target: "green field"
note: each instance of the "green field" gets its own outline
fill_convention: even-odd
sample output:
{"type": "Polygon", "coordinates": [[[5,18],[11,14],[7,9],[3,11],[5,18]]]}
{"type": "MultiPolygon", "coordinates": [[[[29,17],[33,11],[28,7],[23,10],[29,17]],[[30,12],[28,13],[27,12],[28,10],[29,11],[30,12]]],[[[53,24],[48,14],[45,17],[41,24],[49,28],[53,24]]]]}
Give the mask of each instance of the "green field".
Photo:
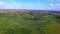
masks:
{"type": "Polygon", "coordinates": [[[60,34],[60,24],[58,23],[56,23],[56,21],[53,15],[50,15],[38,16],[38,20],[34,20],[32,17],[32,15],[26,14],[16,13],[12,13],[14,14],[0,14],[0,34],[60,34]]]}

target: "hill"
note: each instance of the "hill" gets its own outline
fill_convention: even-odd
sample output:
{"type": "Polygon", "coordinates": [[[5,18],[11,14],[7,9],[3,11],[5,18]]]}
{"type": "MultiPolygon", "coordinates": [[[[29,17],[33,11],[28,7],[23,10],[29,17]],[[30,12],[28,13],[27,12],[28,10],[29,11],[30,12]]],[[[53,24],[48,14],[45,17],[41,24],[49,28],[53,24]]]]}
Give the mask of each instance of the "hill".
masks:
{"type": "MultiPolygon", "coordinates": [[[[59,24],[60,22],[58,23],[56,19],[58,18],[53,15],[46,14],[42,13],[43,15],[40,16],[40,15],[37,17],[37,20],[35,20],[34,18],[32,18],[33,15],[30,15],[29,13],[25,13],[23,12],[22,14],[18,9],[18,12],[16,11],[15,10],[13,11],[13,10],[12,11],[13,11],[13,13],[9,13],[10,12],[10,10],[9,11],[6,10],[7,13],[4,12],[5,10],[1,11],[5,13],[2,13],[0,14],[0,34],[60,34],[60,24],[59,24]],[[15,11],[15,12],[14,11],[15,11]]],[[[33,12],[33,13],[35,13],[33,12]]],[[[36,12],[37,13],[37,12],[36,12]]],[[[39,12],[38,12],[39,13],[39,12]]],[[[54,13],[54,12],[53,13],[54,13]]],[[[60,21],[60,20],[59,20],[60,21]]]]}

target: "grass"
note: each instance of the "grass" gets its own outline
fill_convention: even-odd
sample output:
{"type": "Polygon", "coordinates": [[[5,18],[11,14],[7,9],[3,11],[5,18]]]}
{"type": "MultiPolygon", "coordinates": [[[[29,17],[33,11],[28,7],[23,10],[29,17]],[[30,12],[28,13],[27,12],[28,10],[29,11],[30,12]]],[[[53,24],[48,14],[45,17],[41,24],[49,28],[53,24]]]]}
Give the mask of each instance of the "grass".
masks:
{"type": "Polygon", "coordinates": [[[31,20],[32,18],[32,15],[26,14],[14,13],[12,14],[0,14],[0,34],[60,34],[60,24],[59,24],[55,22],[55,18],[54,17],[50,15],[41,16],[37,17],[40,19],[36,20],[33,20],[35,19],[31,20]],[[46,20],[46,21],[45,22],[45,20],[46,20]]]}

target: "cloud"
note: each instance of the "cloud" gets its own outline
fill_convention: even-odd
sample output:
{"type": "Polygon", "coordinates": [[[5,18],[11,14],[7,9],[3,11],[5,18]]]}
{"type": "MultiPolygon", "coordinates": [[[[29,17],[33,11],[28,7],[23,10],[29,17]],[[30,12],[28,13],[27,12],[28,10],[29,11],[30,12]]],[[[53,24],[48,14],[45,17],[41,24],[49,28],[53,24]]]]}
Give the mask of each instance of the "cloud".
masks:
{"type": "Polygon", "coordinates": [[[12,7],[10,6],[4,2],[0,1],[0,9],[7,9],[12,7]]]}
{"type": "Polygon", "coordinates": [[[4,6],[5,4],[5,3],[0,1],[0,6],[4,6]]]}
{"type": "Polygon", "coordinates": [[[21,6],[18,8],[23,9],[28,9],[33,10],[31,9],[40,10],[40,7],[36,6],[21,6]]]}
{"type": "Polygon", "coordinates": [[[60,6],[60,4],[55,4],[55,6],[60,6]]]}
{"type": "MultiPolygon", "coordinates": [[[[7,9],[18,8],[14,6],[12,6],[4,2],[0,1],[0,9],[7,9]]],[[[13,5],[17,4],[15,3],[17,2],[13,2],[13,5]]]]}
{"type": "Polygon", "coordinates": [[[12,2],[14,0],[9,0],[12,2]]]}
{"type": "Polygon", "coordinates": [[[7,4],[3,6],[5,9],[10,9],[12,7],[7,4]]]}
{"type": "Polygon", "coordinates": [[[53,7],[54,6],[51,2],[50,5],[50,7],[53,7]]]}
{"type": "Polygon", "coordinates": [[[17,2],[13,2],[13,5],[17,4],[15,3],[17,2]]]}
{"type": "Polygon", "coordinates": [[[55,1],[53,0],[47,0],[50,1],[55,1]]]}
{"type": "Polygon", "coordinates": [[[57,1],[60,2],[60,0],[47,0],[53,2],[53,1],[57,1]]]}
{"type": "Polygon", "coordinates": [[[10,0],[10,2],[14,5],[17,3],[13,1],[15,0],[10,0]]]}
{"type": "Polygon", "coordinates": [[[55,4],[55,7],[60,8],[60,4],[55,4]]]}
{"type": "Polygon", "coordinates": [[[60,0],[56,0],[59,1],[60,1],[60,0]]]}

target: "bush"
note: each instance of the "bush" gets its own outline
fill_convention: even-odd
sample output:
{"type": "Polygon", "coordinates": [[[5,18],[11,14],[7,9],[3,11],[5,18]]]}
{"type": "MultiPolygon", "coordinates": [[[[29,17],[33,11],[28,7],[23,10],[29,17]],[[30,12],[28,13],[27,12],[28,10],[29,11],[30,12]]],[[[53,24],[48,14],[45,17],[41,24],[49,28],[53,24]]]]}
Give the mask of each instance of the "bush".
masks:
{"type": "Polygon", "coordinates": [[[17,31],[21,32],[18,34],[31,34],[32,30],[30,28],[20,27],[22,28],[17,28],[17,31]]]}

